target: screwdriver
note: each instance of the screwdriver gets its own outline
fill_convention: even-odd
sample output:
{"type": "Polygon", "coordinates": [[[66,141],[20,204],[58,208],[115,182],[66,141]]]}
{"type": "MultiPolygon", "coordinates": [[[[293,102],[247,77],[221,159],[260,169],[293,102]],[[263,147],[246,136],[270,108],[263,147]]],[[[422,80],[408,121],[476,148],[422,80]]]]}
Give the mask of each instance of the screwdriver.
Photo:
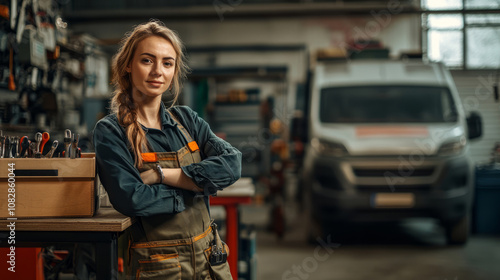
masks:
{"type": "Polygon", "coordinates": [[[74,159],[76,158],[78,146],[79,138],[79,134],[73,134],[73,140],[71,150],[71,158],[74,159]]]}
{"type": "Polygon", "coordinates": [[[72,139],[72,137],[71,130],[67,129],[65,131],[64,144],[65,146],[64,157],[69,158],[70,156],[70,146],[72,139]]]}
{"type": "Polygon", "coordinates": [[[20,144],[21,148],[20,157],[23,158],[29,147],[30,142],[27,136],[23,136],[21,139],[21,143],[20,144]]]}
{"type": "Polygon", "coordinates": [[[12,157],[11,148],[12,148],[11,146],[10,137],[6,136],[5,139],[4,146],[5,144],[4,153],[4,158],[10,158],[12,157]]]}
{"type": "Polygon", "coordinates": [[[18,158],[19,158],[20,153],[19,152],[19,142],[20,138],[17,136],[13,137],[12,136],[13,142],[13,149],[14,149],[13,153],[13,157],[18,158]]]}
{"type": "Polygon", "coordinates": [[[47,132],[43,132],[42,137],[42,141],[40,149],[40,152],[43,153],[44,146],[50,138],[50,134],[47,132]]]}
{"type": "Polygon", "coordinates": [[[42,134],[39,132],[38,131],[35,135],[36,147],[36,152],[40,152],[40,147],[42,139],[42,134]]]}

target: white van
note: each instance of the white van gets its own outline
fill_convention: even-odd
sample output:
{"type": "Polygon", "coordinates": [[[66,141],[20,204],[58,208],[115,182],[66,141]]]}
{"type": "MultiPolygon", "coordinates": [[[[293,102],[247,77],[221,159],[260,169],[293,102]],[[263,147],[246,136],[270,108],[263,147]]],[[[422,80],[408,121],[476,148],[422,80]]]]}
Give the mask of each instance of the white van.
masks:
{"type": "Polygon", "coordinates": [[[389,60],[345,60],[340,62],[330,61],[318,62],[311,78],[311,90],[308,122],[308,136],[303,167],[302,185],[306,208],[311,216],[310,236],[317,236],[318,230],[341,221],[377,221],[398,220],[411,217],[432,217],[441,221],[446,230],[448,243],[453,244],[463,244],[467,241],[474,180],[473,166],[468,155],[468,140],[482,136],[481,119],[475,112],[467,119],[450,73],[442,64],[410,60],[405,61],[389,60]]]}

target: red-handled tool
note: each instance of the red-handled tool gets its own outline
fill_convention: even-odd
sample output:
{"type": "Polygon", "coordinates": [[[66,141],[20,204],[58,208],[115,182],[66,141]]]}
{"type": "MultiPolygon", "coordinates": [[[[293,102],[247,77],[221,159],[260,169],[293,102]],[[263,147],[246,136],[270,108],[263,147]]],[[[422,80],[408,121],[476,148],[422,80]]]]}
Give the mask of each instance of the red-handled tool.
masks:
{"type": "Polygon", "coordinates": [[[42,137],[41,147],[40,148],[40,152],[43,153],[44,146],[50,138],[50,134],[47,132],[43,132],[42,137]]]}
{"type": "Polygon", "coordinates": [[[20,157],[23,158],[24,156],[29,154],[28,149],[29,151],[29,146],[30,142],[27,136],[23,136],[20,141],[20,157]]]}

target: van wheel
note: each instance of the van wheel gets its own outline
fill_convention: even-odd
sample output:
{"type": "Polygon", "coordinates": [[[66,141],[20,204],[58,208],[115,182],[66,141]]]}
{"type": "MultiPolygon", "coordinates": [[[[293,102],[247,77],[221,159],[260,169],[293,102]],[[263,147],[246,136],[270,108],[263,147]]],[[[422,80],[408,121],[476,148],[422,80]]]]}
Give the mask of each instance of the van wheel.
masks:
{"type": "Polygon", "coordinates": [[[470,214],[467,214],[457,222],[445,225],[446,237],[447,243],[450,245],[462,245],[466,243],[468,239],[469,233],[470,214]]]}

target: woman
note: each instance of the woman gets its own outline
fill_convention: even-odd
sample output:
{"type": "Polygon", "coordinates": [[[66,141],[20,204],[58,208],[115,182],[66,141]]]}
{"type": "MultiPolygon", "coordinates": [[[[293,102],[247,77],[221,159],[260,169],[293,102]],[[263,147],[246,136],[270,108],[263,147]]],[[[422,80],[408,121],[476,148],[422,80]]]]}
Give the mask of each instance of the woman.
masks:
{"type": "Polygon", "coordinates": [[[111,103],[112,113],[98,122],[93,133],[99,177],[109,196],[111,203],[119,212],[138,219],[131,229],[130,259],[127,272],[132,278],[143,279],[231,279],[226,257],[227,251],[210,219],[208,197],[239,179],[241,172],[241,153],[231,145],[214,135],[206,122],[187,106],[175,106],[167,109],[162,101],[162,94],[170,92],[176,101],[181,88],[181,80],[185,77],[187,69],[182,51],[182,44],[177,35],[160,22],[153,21],[135,27],[125,38],[112,63],[112,82],[116,88],[111,103]]]}

